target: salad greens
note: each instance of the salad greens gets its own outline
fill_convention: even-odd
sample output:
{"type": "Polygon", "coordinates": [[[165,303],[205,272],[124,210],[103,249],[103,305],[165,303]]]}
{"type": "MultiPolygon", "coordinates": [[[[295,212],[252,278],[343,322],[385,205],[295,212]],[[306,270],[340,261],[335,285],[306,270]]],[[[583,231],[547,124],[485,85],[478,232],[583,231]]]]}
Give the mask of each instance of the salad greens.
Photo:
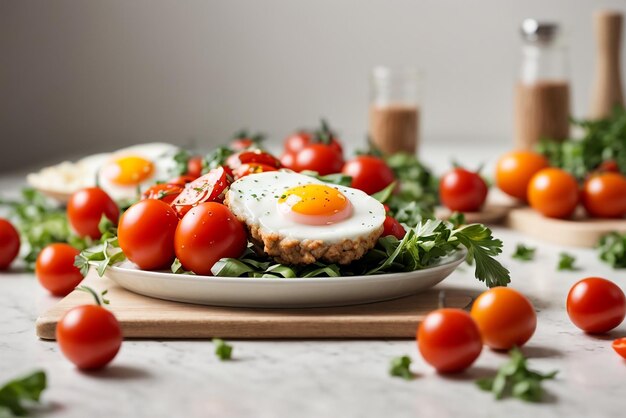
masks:
{"type": "Polygon", "coordinates": [[[599,168],[602,163],[608,161],[614,161],[621,172],[626,174],[626,111],[624,107],[616,106],[611,116],[605,119],[596,121],[586,120],[572,120],[573,126],[583,129],[583,136],[578,139],[571,139],[561,142],[546,139],[539,144],[538,151],[547,156],[552,166],[562,168],[568,171],[581,181],[591,172],[599,168]]]}
{"type": "Polygon", "coordinates": [[[518,243],[515,251],[512,255],[512,258],[522,261],[530,261],[534,259],[536,248],[525,246],[524,244],[518,243]]]}
{"type": "Polygon", "coordinates": [[[557,270],[562,271],[568,270],[569,271],[574,271],[579,269],[575,265],[576,257],[566,252],[559,253],[559,260],[557,266],[557,270]]]}
{"type": "Polygon", "coordinates": [[[222,361],[231,360],[232,356],[233,346],[228,344],[223,340],[219,338],[213,338],[212,341],[215,346],[215,355],[222,361]]]}
{"type": "Polygon", "coordinates": [[[399,377],[408,380],[413,380],[416,376],[411,372],[410,367],[412,361],[410,357],[405,355],[406,356],[397,357],[393,358],[391,362],[389,372],[391,376],[399,377]]]}
{"type": "Polygon", "coordinates": [[[626,234],[622,234],[615,232],[613,232],[606,235],[600,239],[598,247],[599,251],[599,256],[601,260],[607,263],[614,268],[626,268],[626,234]]]}
{"type": "Polygon", "coordinates": [[[10,381],[0,388],[0,415],[4,416],[8,413],[8,416],[24,416],[28,415],[28,411],[23,404],[25,402],[38,402],[42,392],[46,389],[47,383],[46,375],[44,371],[38,370],[26,376],[15,379],[10,381]]]}
{"type": "Polygon", "coordinates": [[[492,392],[498,400],[511,396],[529,402],[540,402],[543,395],[543,390],[541,386],[541,381],[555,378],[557,371],[553,371],[545,374],[528,369],[526,359],[518,348],[513,348],[509,353],[510,357],[509,361],[502,366],[494,377],[483,378],[476,381],[477,386],[482,390],[492,392]]]}

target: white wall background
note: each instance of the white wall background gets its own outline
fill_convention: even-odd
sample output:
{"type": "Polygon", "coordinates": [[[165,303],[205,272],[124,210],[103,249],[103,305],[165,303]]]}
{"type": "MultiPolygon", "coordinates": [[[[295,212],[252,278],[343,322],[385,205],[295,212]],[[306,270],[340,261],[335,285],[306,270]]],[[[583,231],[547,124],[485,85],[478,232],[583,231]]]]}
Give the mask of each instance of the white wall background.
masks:
{"type": "Polygon", "coordinates": [[[269,132],[277,141],[296,127],[314,124],[323,114],[343,133],[347,142],[361,142],[367,127],[368,70],[375,65],[417,65],[426,73],[422,139],[429,143],[441,141],[512,141],[512,88],[519,62],[518,24],[525,16],[557,20],[565,26],[569,38],[575,115],[585,115],[595,55],[590,13],[601,6],[626,10],[625,0],[475,0],[471,1],[433,0],[322,0],[310,1],[276,0],[186,1],[164,0],[48,0],[0,0],[0,171],[93,151],[110,150],[135,142],[168,141],[185,145],[195,141],[202,149],[222,142],[241,126],[269,132]]]}

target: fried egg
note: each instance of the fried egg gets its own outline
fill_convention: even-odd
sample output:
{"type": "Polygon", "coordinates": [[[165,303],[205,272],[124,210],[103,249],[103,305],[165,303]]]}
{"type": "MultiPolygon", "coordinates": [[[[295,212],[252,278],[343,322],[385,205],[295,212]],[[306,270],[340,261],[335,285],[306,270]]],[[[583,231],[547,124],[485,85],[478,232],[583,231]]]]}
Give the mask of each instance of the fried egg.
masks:
{"type": "Polygon", "coordinates": [[[115,200],[132,199],[137,197],[138,193],[143,191],[158,181],[165,181],[172,177],[176,163],[173,157],[180,150],[177,146],[161,143],[151,143],[138,145],[119,150],[111,154],[98,170],[97,179],[99,186],[115,200]]]}
{"type": "Polygon", "coordinates": [[[285,170],[250,175],[235,181],[231,186],[228,195],[228,206],[238,219],[244,220],[246,224],[257,226],[266,233],[276,234],[283,238],[298,240],[319,240],[325,243],[335,243],[380,233],[386,214],[382,204],[362,191],[348,187],[325,183],[315,178],[285,170]]]}

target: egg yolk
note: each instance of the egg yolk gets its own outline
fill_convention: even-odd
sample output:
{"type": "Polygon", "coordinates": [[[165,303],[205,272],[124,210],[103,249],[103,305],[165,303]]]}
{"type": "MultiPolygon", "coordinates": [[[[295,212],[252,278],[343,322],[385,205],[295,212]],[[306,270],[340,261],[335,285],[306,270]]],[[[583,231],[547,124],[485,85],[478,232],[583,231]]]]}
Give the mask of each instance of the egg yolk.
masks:
{"type": "Polygon", "coordinates": [[[326,185],[318,184],[308,184],[306,185],[298,186],[288,189],[284,193],[278,200],[278,205],[282,213],[299,223],[318,225],[325,225],[332,224],[347,218],[351,213],[351,206],[350,202],[341,192],[334,188],[326,185]]]}
{"type": "Polygon", "coordinates": [[[119,185],[127,186],[140,184],[151,177],[154,172],[154,164],[150,161],[144,158],[137,156],[124,156],[116,159],[106,167],[106,176],[110,181],[119,185]]]}

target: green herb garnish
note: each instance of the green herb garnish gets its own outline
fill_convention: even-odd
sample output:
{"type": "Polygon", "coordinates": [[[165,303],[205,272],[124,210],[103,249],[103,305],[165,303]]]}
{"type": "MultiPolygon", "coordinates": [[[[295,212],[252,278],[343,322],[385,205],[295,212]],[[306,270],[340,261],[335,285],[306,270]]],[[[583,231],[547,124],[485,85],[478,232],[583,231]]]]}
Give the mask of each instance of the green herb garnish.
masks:
{"type": "Polygon", "coordinates": [[[620,234],[616,232],[612,232],[600,239],[598,247],[599,249],[599,256],[601,260],[607,263],[614,268],[626,268],[626,234],[620,234]]]}
{"type": "Polygon", "coordinates": [[[44,371],[38,370],[26,376],[15,379],[7,383],[0,388],[0,415],[8,414],[8,416],[24,416],[28,415],[28,411],[24,405],[24,402],[38,402],[42,392],[46,389],[47,383],[46,375],[44,371]]]}
{"type": "Polygon", "coordinates": [[[535,254],[536,248],[526,246],[520,243],[521,244],[517,244],[515,252],[512,254],[512,258],[522,261],[529,261],[533,260],[535,254]]]}
{"type": "Polygon", "coordinates": [[[224,340],[217,338],[213,338],[212,341],[215,346],[215,353],[218,358],[222,361],[231,360],[232,356],[233,347],[225,342],[224,340]]]}
{"type": "Polygon", "coordinates": [[[554,379],[558,371],[555,371],[545,374],[528,369],[526,359],[518,348],[513,348],[509,353],[511,359],[499,369],[495,377],[478,379],[476,383],[480,389],[494,393],[496,399],[501,399],[510,396],[529,402],[540,402],[543,395],[543,390],[541,386],[541,381],[549,379],[554,379]]]}
{"type": "Polygon", "coordinates": [[[559,259],[557,267],[557,270],[562,271],[574,271],[579,269],[575,265],[576,257],[566,252],[559,253],[559,259]]]}
{"type": "Polygon", "coordinates": [[[414,380],[415,376],[410,369],[411,361],[410,357],[406,356],[396,357],[392,359],[390,367],[389,372],[391,376],[400,377],[406,380],[414,380]]]}

